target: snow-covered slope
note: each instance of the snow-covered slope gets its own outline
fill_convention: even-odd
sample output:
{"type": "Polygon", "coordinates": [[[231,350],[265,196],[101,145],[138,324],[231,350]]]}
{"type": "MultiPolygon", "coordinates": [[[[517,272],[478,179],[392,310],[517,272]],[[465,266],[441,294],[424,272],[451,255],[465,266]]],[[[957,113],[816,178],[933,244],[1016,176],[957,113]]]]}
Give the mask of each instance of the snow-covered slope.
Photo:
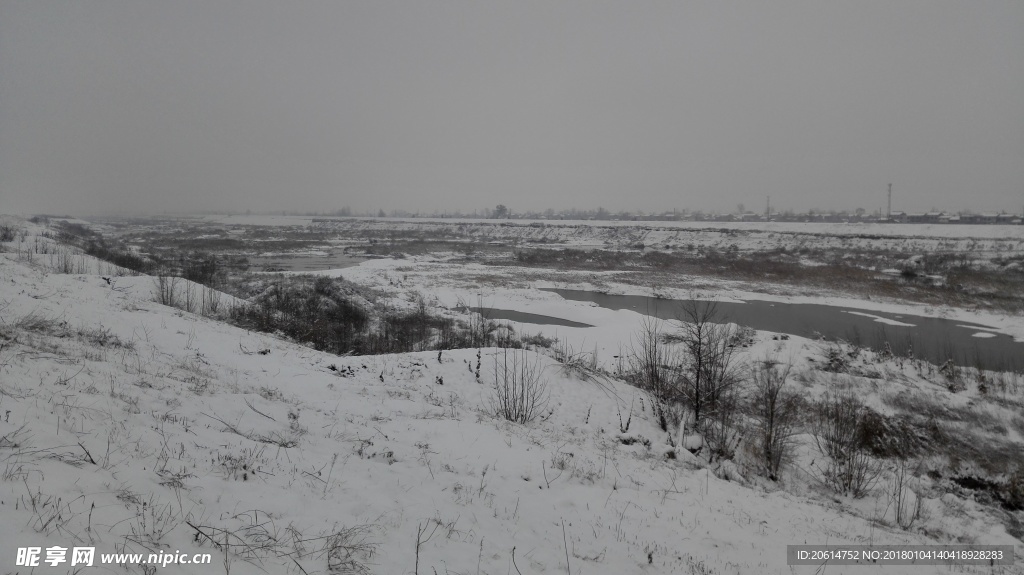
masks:
{"type": "MultiPolygon", "coordinates": [[[[638,390],[612,378],[578,378],[547,357],[529,352],[528,361],[539,361],[551,400],[537,419],[525,425],[506,422],[492,414],[494,348],[365,357],[337,357],[152,302],[152,278],[57,274],[4,252],[0,262],[0,571],[18,573],[73,572],[69,566],[30,568],[14,566],[18,547],[94,546],[99,553],[212,553],[213,565],[175,565],[172,573],[563,573],[815,573],[818,567],[786,567],[786,545],[810,543],[937,543],[924,534],[892,530],[827,503],[721,479],[686,452],[672,450],[638,390]]],[[[979,544],[1015,542],[968,501],[960,504],[961,522],[979,544]]],[[[153,573],[152,566],[126,565],[130,572],[153,573]]],[[[859,568],[828,567],[828,573],[861,572],[859,568]]],[[[102,565],[96,572],[123,572],[118,565],[102,565]]],[[[940,572],[936,568],[915,568],[913,573],[940,572]]]]}

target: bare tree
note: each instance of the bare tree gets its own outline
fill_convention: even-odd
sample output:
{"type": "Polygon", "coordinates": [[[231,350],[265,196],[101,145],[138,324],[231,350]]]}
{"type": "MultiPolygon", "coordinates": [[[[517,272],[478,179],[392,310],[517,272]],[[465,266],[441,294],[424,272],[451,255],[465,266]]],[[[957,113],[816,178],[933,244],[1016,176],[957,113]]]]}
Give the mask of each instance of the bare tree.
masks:
{"type": "Polygon", "coordinates": [[[733,326],[722,322],[717,303],[713,301],[700,301],[692,298],[681,305],[677,317],[681,324],[679,336],[684,348],[676,386],[681,397],[693,412],[693,422],[699,426],[704,418],[714,413],[727,391],[736,385],[742,378],[739,368],[734,361],[733,326]]]}

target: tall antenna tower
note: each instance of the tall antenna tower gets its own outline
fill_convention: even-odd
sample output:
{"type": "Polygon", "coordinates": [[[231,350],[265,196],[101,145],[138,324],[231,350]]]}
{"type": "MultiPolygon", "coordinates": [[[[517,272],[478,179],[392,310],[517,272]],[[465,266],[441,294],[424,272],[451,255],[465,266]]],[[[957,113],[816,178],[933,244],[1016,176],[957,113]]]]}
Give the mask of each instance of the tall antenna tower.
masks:
{"type": "Polygon", "coordinates": [[[771,195],[767,196],[766,211],[766,219],[770,219],[771,212],[770,203],[770,196],[771,195]]]}
{"type": "Polygon", "coordinates": [[[892,185],[891,182],[888,186],[888,200],[887,215],[887,219],[891,219],[891,209],[892,189],[892,185]]]}

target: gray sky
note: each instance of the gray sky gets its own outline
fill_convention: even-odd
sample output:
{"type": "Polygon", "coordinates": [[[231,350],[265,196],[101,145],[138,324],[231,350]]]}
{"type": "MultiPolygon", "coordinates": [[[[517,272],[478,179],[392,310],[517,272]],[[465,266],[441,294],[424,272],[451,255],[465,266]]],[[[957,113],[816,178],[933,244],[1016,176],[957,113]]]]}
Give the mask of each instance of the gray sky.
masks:
{"type": "Polygon", "coordinates": [[[468,211],[505,203],[515,210],[578,207],[657,210],[674,208],[733,210],[739,202],[761,211],[768,194],[777,208],[883,209],[887,183],[894,183],[894,209],[1024,209],[1024,2],[910,0],[773,2],[557,0],[492,2],[384,1],[0,1],[0,212],[200,211],[209,210],[457,209],[468,211]]]}

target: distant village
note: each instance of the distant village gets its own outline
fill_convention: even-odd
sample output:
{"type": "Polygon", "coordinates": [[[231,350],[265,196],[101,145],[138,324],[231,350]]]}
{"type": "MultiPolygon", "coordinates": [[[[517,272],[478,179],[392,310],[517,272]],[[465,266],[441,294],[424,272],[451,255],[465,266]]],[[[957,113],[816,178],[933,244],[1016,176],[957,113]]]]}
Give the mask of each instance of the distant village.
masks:
{"type": "Polygon", "coordinates": [[[430,213],[395,210],[388,212],[381,210],[376,213],[355,213],[347,208],[328,214],[319,213],[306,215],[326,215],[350,217],[447,218],[472,219],[544,220],[647,221],[747,222],[870,223],[961,224],[1020,225],[1024,220],[1021,214],[1001,212],[915,212],[893,211],[887,215],[877,211],[872,213],[862,209],[851,211],[818,211],[796,212],[789,210],[774,212],[767,210],[761,213],[745,210],[740,206],[735,212],[729,213],[679,209],[655,213],[632,211],[613,212],[600,208],[592,210],[576,210],[514,211],[502,204],[493,209],[476,210],[470,213],[458,211],[437,211],[430,213]]]}
{"type": "Polygon", "coordinates": [[[866,223],[992,224],[1021,225],[1024,220],[1020,214],[996,213],[901,212],[896,210],[887,216],[862,212],[818,212],[812,211],[801,213],[787,211],[776,213],[762,213],[746,212],[736,213],[690,212],[671,211],[658,214],[626,213],[588,215],[583,218],[531,213],[509,215],[509,219],[573,219],[635,221],[654,221],[765,222],[769,221],[788,222],[866,223]]]}

